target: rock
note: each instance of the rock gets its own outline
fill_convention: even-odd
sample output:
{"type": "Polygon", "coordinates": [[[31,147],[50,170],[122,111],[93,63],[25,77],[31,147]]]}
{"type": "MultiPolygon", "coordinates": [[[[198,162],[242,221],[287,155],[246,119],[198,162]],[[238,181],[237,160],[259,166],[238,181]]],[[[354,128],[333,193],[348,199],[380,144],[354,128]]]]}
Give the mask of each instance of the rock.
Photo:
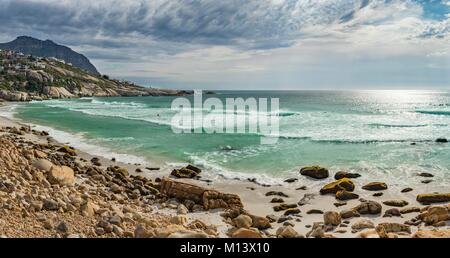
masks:
{"type": "Polygon", "coordinates": [[[417,212],[419,212],[422,210],[418,207],[407,207],[400,210],[401,215],[402,214],[405,214],[417,212]]]}
{"type": "Polygon", "coordinates": [[[285,217],[286,216],[297,214],[301,212],[298,208],[291,208],[287,209],[284,213],[285,217]]]}
{"type": "Polygon", "coordinates": [[[352,209],[346,209],[348,210],[344,210],[340,212],[340,215],[342,219],[346,219],[354,217],[360,217],[360,214],[356,211],[352,209]]]}
{"type": "Polygon", "coordinates": [[[427,204],[431,203],[448,202],[450,201],[450,193],[438,193],[434,194],[434,193],[432,194],[419,194],[416,199],[418,202],[427,204]]]}
{"type": "Polygon", "coordinates": [[[75,184],[75,179],[74,172],[70,167],[64,166],[53,166],[50,171],[48,175],[48,181],[52,184],[58,184],[62,186],[71,185],[75,184]]]}
{"type": "Polygon", "coordinates": [[[96,235],[101,236],[105,234],[106,233],[104,229],[101,227],[96,227],[95,230],[96,235]]]}
{"type": "Polygon", "coordinates": [[[85,216],[94,216],[95,214],[95,205],[91,202],[93,201],[88,200],[87,202],[83,204],[80,208],[80,210],[84,217],[85,216]]]}
{"type": "Polygon", "coordinates": [[[276,222],[277,221],[277,217],[274,215],[267,215],[266,217],[270,223],[276,222]]]}
{"type": "Polygon", "coordinates": [[[181,215],[179,215],[172,217],[170,220],[171,223],[178,225],[185,225],[187,222],[187,218],[185,216],[181,215]]]}
{"type": "Polygon", "coordinates": [[[283,215],[282,216],[278,218],[277,223],[282,223],[288,220],[292,220],[293,218],[291,216],[287,216],[283,215]]]}
{"type": "Polygon", "coordinates": [[[32,165],[37,169],[42,171],[49,172],[54,165],[54,164],[49,161],[45,159],[39,159],[35,161],[34,161],[32,165]]]}
{"type": "Polygon", "coordinates": [[[352,173],[341,171],[340,171],[336,173],[334,177],[336,181],[337,180],[344,178],[357,178],[361,176],[360,174],[356,173],[352,173]]]}
{"type": "Polygon", "coordinates": [[[337,202],[333,204],[334,206],[339,207],[347,205],[347,202],[337,202]]]}
{"type": "Polygon", "coordinates": [[[448,140],[445,138],[439,138],[435,140],[437,141],[435,142],[440,143],[448,143],[448,140]]]}
{"type": "Polygon", "coordinates": [[[199,168],[190,164],[189,165],[185,167],[185,168],[193,171],[197,173],[198,174],[202,172],[203,171],[199,168]]]}
{"type": "Polygon", "coordinates": [[[65,221],[61,221],[56,227],[57,230],[62,233],[66,233],[65,234],[69,232],[70,230],[69,226],[65,221]]]}
{"type": "Polygon", "coordinates": [[[276,236],[279,238],[296,238],[300,236],[293,228],[292,226],[284,226],[279,228],[278,228],[276,232],[276,236]]]}
{"type": "Polygon", "coordinates": [[[289,196],[286,194],[282,192],[272,191],[270,191],[266,193],[265,196],[277,196],[284,197],[288,198],[289,196]]]}
{"type": "Polygon", "coordinates": [[[174,169],[171,173],[172,176],[179,178],[193,178],[197,176],[198,174],[199,173],[195,171],[187,168],[182,168],[180,169],[174,169]]]}
{"type": "Polygon", "coordinates": [[[380,232],[391,233],[404,232],[411,233],[411,230],[410,226],[398,223],[381,223],[376,227],[376,231],[380,234],[380,232]]]}
{"type": "Polygon", "coordinates": [[[303,206],[309,204],[311,200],[313,200],[315,198],[316,194],[304,194],[304,195],[300,201],[298,203],[299,206],[303,206]]]}
{"type": "Polygon", "coordinates": [[[181,215],[185,215],[189,212],[188,208],[184,205],[183,204],[179,204],[177,208],[177,214],[181,215]]]}
{"type": "Polygon", "coordinates": [[[374,201],[365,201],[367,202],[363,202],[357,206],[353,208],[356,211],[360,214],[369,214],[376,215],[381,213],[382,209],[382,205],[374,201]]]}
{"type": "Polygon", "coordinates": [[[433,225],[439,222],[448,220],[450,219],[450,215],[448,210],[444,207],[438,206],[433,206],[428,208],[425,212],[420,214],[420,218],[428,225],[433,225]]]}
{"type": "Polygon", "coordinates": [[[409,203],[407,201],[401,200],[387,200],[389,201],[385,201],[382,203],[388,206],[399,207],[403,207],[408,205],[409,203]]]}
{"type": "Polygon", "coordinates": [[[317,166],[314,166],[310,167],[305,167],[300,170],[300,174],[306,176],[316,179],[324,179],[328,177],[329,176],[329,172],[327,169],[317,166]]]}
{"type": "Polygon", "coordinates": [[[274,211],[281,211],[293,208],[295,208],[298,206],[295,204],[281,204],[273,207],[274,211]]]}
{"type": "Polygon", "coordinates": [[[169,235],[168,238],[190,238],[188,239],[197,238],[208,238],[208,236],[206,233],[193,231],[191,230],[180,230],[169,235]]]}
{"type": "Polygon", "coordinates": [[[165,195],[172,198],[176,198],[182,200],[182,201],[187,200],[191,201],[197,204],[203,205],[206,210],[219,208],[230,209],[242,209],[243,205],[238,195],[232,194],[222,193],[217,191],[211,190],[198,186],[165,178],[163,178],[160,183],[160,192],[165,195]]]}
{"type": "Polygon", "coordinates": [[[250,228],[252,225],[253,224],[252,219],[250,216],[241,214],[242,215],[240,215],[234,219],[233,220],[234,225],[238,228],[250,228]]]}
{"type": "Polygon", "coordinates": [[[134,237],[137,238],[150,238],[155,236],[155,233],[152,231],[146,229],[142,224],[138,224],[135,229],[134,232],[134,237]]]}
{"type": "Polygon", "coordinates": [[[293,183],[299,180],[296,178],[290,178],[285,180],[284,181],[284,182],[289,183],[293,183]]]}
{"type": "Polygon", "coordinates": [[[308,214],[323,214],[325,213],[321,210],[316,209],[313,209],[309,210],[305,213],[308,214]]]}
{"type": "Polygon", "coordinates": [[[373,222],[367,219],[361,219],[357,221],[350,227],[354,230],[359,230],[375,228],[375,226],[373,222]]]}
{"type": "Polygon", "coordinates": [[[370,191],[375,191],[386,190],[388,188],[386,184],[382,182],[372,182],[368,184],[367,184],[362,187],[362,189],[370,191]]]}
{"type": "Polygon", "coordinates": [[[321,194],[328,194],[330,193],[335,194],[339,191],[343,190],[350,191],[350,192],[354,190],[355,186],[353,182],[349,179],[348,178],[344,178],[337,181],[331,183],[324,186],[320,191],[321,194]]]}
{"type": "Polygon", "coordinates": [[[75,156],[77,155],[75,150],[69,146],[65,146],[67,145],[63,146],[56,151],[61,152],[69,155],[70,156],[75,156]]]}
{"type": "Polygon", "coordinates": [[[271,198],[273,199],[269,202],[272,203],[284,203],[284,200],[281,198],[271,198]]]}
{"type": "Polygon", "coordinates": [[[34,150],[34,156],[39,159],[43,159],[47,158],[48,155],[47,154],[43,152],[38,150],[34,150]]]}
{"type": "Polygon", "coordinates": [[[450,238],[450,229],[434,230],[429,230],[419,229],[413,236],[413,238],[450,238]]]}
{"type": "Polygon", "coordinates": [[[413,189],[411,188],[405,188],[400,191],[403,193],[405,193],[413,191],[413,189]]]}
{"type": "Polygon", "coordinates": [[[384,215],[382,216],[385,217],[400,217],[401,215],[401,211],[400,213],[399,209],[395,208],[391,208],[391,209],[386,210],[384,215]]]}
{"type": "Polygon", "coordinates": [[[356,194],[345,190],[341,190],[337,192],[336,193],[336,199],[344,201],[347,200],[358,199],[359,197],[360,196],[356,194]]]}
{"type": "Polygon", "coordinates": [[[380,197],[383,196],[383,192],[376,192],[378,193],[374,193],[372,196],[376,197],[380,197]]]}
{"type": "Polygon", "coordinates": [[[379,238],[379,236],[375,229],[372,229],[364,231],[359,234],[358,233],[358,238],[379,238]]]}
{"type": "Polygon", "coordinates": [[[256,230],[252,229],[242,228],[240,228],[238,229],[232,233],[232,238],[262,238],[262,236],[260,232],[256,230]]]}
{"type": "Polygon", "coordinates": [[[43,207],[47,210],[57,210],[59,209],[59,205],[58,202],[55,201],[51,199],[45,199],[43,202],[43,207]]]}
{"type": "Polygon", "coordinates": [[[434,181],[430,179],[428,180],[424,180],[420,182],[424,184],[428,184],[434,181]]]}
{"type": "Polygon", "coordinates": [[[252,223],[252,227],[261,230],[267,229],[272,227],[271,226],[269,218],[262,217],[253,215],[251,215],[252,223]]]}
{"type": "Polygon", "coordinates": [[[329,212],[325,212],[323,216],[324,220],[324,224],[326,225],[330,225],[337,226],[341,223],[341,217],[339,213],[337,212],[331,211],[327,211],[329,212]]]}
{"type": "Polygon", "coordinates": [[[418,176],[422,177],[426,177],[429,178],[434,177],[434,175],[430,173],[424,172],[423,173],[419,173],[418,176]]]}

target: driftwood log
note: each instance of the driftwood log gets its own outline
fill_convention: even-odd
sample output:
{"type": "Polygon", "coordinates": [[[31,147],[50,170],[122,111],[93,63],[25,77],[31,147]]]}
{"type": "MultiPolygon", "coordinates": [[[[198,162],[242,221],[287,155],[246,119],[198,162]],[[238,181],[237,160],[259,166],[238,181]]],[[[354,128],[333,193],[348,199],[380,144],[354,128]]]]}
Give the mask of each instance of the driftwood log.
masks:
{"type": "Polygon", "coordinates": [[[193,201],[198,204],[202,205],[206,210],[211,209],[219,208],[230,209],[242,209],[243,205],[238,195],[232,194],[222,193],[217,191],[194,185],[166,178],[163,178],[160,185],[161,187],[159,191],[169,197],[176,198],[182,200],[189,200],[193,201]]]}

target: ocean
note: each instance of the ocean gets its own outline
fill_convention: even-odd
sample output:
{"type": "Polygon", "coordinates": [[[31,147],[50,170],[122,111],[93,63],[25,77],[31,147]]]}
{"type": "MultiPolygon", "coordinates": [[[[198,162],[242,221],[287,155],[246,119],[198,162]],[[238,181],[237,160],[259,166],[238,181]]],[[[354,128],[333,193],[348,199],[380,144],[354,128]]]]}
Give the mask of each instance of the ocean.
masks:
{"type": "MultiPolygon", "coordinates": [[[[253,133],[229,134],[174,134],[171,127],[171,120],[176,113],[170,106],[175,97],[124,97],[67,99],[17,104],[14,108],[14,116],[50,131],[56,139],[97,155],[116,158],[124,162],[156,165],[168,168],[187,163],[203,166],[210,176],[219,175],[231,178],[253,178],[267,183],[281,182],[288,177],[297,176],[301,167],[315,165],[327,167],[333,172],[342,170],[360,173],[370,180],[394,182],[405,185],[421,179],[414,176],[421,172],[427,172],[435,175],[433,184],[446,185],[450,184],[450,143],[435,143],[437,138],[450,138],[450,92],[446,91],[219,91],[215,94],[202,96],[223,99],[230,98],[279,98],[279,113],[267,112],[267,116],[278,116],[280,125],[280,138],[276,144],[265,145],[260,143],[261,135],[253,133]]],[[[237,115],[246,115],[244,110],[237,115]]]]}

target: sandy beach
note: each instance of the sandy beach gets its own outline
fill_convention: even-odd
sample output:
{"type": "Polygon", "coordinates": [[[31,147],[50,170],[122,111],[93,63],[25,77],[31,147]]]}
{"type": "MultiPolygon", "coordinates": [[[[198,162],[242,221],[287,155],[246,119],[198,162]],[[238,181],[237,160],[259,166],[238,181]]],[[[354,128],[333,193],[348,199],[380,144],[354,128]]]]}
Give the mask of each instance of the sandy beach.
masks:
{"type": "MultiPolygon", "coordinates": [[[[421,182],[427,178],[417,175],[417,183],[406,186],[402,181],[396,185],[390,184],[385,188],[374,191],[362,189],[369,181],[362,176],[350,179],[354,186],[349,192],[358,195],[350,200],[342,201],[337,200],[334,194],[320,194],[320,190],[327,184],[336,182],[335,175],[338,171],[330,171],[325,179],[316,179],[300,174],[284,183],[277,185],[263,185],[252,181],[224,179],[219,176],[211,178],[200,173],[201,177],[192,179],[182,179],[171,176],[171,171],[164,169],[150,171],[139,164],[127,164],[97,156],[76,149],[74,156],[62,155],[60,148],[66,146],[53,140],[46,135],[39,132],[33,132],[33,126],[28,127],[26,122],[4,117],[0,116],[0,139],[10,142],[19,150],[24,143],[34,154],[27,159],[25,168],[33,167],[35,161],[43,158],[51,160],[60,157],[68,158],[59,165],[65,164],[73,170],[75,179],[72,185],[43,186],[35,181],[33,176],[29,178],[30,183],[21,184],[15,191],[27,189],[43,188],[46,194],[56,191],[63,196],[72,191],[79,194],[83,200],[93,200],[77,206],[66,203],[65,207],[74,206],[70,208],[52,210],[45,209],[45,199],[42,209],[30,209],[31,204],[22,205],[9,194],[1,194],[4,207],[7,202],[13,207],[1,210],[0,235],[7,237],[165,237],[356,237],[450,237],[449,207],[448,202],[438,203],[421,203],[417,201],[417,195],[435,193],[448,194],[447,188],[421,182]],[[166,196],[156,185],[160,184],[162,178],[215,190],[221,193],[235,194],[240,197],[243,207],[237,214],[224,207],[215,209],[206,209],[197,203],[192,207],[186,208],[186,201],[166,196]],[[122,191],[115,192],[110,183],[104,183],[98,173],[87,173],[93,169],[105,171],[114,166],[126,169],[127,173],[126,177],[145,177],[158,190],[158,194],[141,194],[134,200],[122,191]],[[15,214],[27,214],[12,220],[4,219],[15,214]],[[83,198],[83,189],[89,189],[90,198],[83,198]],[[36,155],[36,148],[40,145],[50,146],[42,149],[36,155]],[[280,206],[278,211],[273,210],[275,206],[280,206]],[[196,221],[203,225],[197,228],[196,221]]],[[[1,172],[2,180],[8,180],[8,174],[1,172]]],[[[16,177],[19,182],[23,181],[20,176],[16,177]]],[[[0,156],[0,160],[7,160],[4,156],[0,156]]],[[[378,180],[383,183],[383,177],[378,180]]]]}

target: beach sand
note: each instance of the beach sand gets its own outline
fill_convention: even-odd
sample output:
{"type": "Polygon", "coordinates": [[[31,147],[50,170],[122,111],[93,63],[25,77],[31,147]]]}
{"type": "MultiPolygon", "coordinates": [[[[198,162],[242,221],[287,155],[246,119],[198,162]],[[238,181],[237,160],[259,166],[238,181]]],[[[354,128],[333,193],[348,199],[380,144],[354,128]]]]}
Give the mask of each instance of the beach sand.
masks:
{"type": "MultiPolygon", "coordinates": [[[[310,198],[305,204],[297,207],[301,212],[291,215],[290,219],[280,223],[276,222],[271,223],[271,228],[263,231],[265,236],[276,236],[278,229],[289,223],[299,236],[317,235],[329,237],[357,237],[361,232],[373,229],[352,230],[352,225],[361,220],[370,220],[375,227],[381,223],[399,223],[403,225],[407,221],[415,220],[420,213],[418,211],[405,214],[395,217],[384,217],[385,210],[395,208],[382,203],[386,201],[395,200],[407,201],[407,205],[398,209],[417,207],[424,212],[426,206],[416,201],[416,195],[430,193],[446,193],[450,190],[432,183],[428,184],[419,183],[427,178],[417,177],[417,182],[410,186],[413,190],[406,193],[400,192],[404,187],[404,182],[397,185],[389,185],[387,190],[373,192],[360,188],[368,182],[364,180],[364,174],[359,178],[351,179],[356,186],[354,192],[359,195],[358,199],[346,201],[345,205],[338,207],[333,204],[341,202],[332,195],[322,195],[318,192],[324,185],[335,181],[333,177],[337,171],[330,171],[330,176],[325,179],[314,179],[298,174],[296,182],[269,186],[243,180],[233,180],[216,177],[209,182],[207,175],[200,180],[190,179],[177,179],[177,180],[227,193],[237,194],[241,199],[245,209],[250,214],[265,217],[272,214],[275,219],[279,219],[285,211],[274,212],[273,207],[279,203],[270,203],[273,197],[282,198],[285,204],[296,204],[305,196],[310,198]],[[324,222],[324,214],[306,214],[313,209],[317,212],[339,212],[356,207],[367,200],[379,203],[382,208],[382,212],[375,215],[365,215],[341,220],[338,226],[334,227],[319,225],[324,222]],[[285,197],[277,196],[265,196],[269,191],[282,192],[285,197]],[[324,232],[314,233],[309,231],[320,226],[324,232]],[[376,197],[372,195],[376,193],[382,193],[382,196],[376,197]]],[[[224,210],[216,209],[209,211],[201,211],[189,212],[186,216],[189,221],[200,220],[207,224],[216,225],[218,237],[227,237],[227,231],[234,227],[220,215],[224,210]]],[[[158,171],[150,171],[138,164],[128,164],[114,161],[98,156],[101,168],[105,169],[110,166],[119,166],[127,169],[131,175],[142,175],[154,181],[158,178],[169,177],[171,171],[163,169],[158,171]],[[139,173],[135,172],[139,167],[143,172],[139,173]]],[[[410,237],[419,230],[446,230],[450,230],[450,224],[448,220],[443,223],[439,223],[439,227],[427,226],[423,223],[417,226],[410,226],[411,232],[393,232],[397,237],[410,237]]],[[[170,216],[177,216],[176,205],[169,205],[153,204],[150,214],[170,216]]],[[[20,127],[28,123],[0,116],[0,127],[20,127]]],[[[40,136],[33,134],[23,134],[22,138],[26,141],[31,141],[35,143],[47,143],[47,136],[40,136]]],[[[90,165],[90,160],[95,156],[77,149],[77,161],[85,165],[90,165]]],[[[9,133],[0,131],[0,137],[9,133]]],[[[378,237],[377,233],[368,236],[378,237]]],[[[384,181],[381,177],[379,181],[384,181]]],[[[95,235],[87,235],[91,237],[95,235]]]]}

